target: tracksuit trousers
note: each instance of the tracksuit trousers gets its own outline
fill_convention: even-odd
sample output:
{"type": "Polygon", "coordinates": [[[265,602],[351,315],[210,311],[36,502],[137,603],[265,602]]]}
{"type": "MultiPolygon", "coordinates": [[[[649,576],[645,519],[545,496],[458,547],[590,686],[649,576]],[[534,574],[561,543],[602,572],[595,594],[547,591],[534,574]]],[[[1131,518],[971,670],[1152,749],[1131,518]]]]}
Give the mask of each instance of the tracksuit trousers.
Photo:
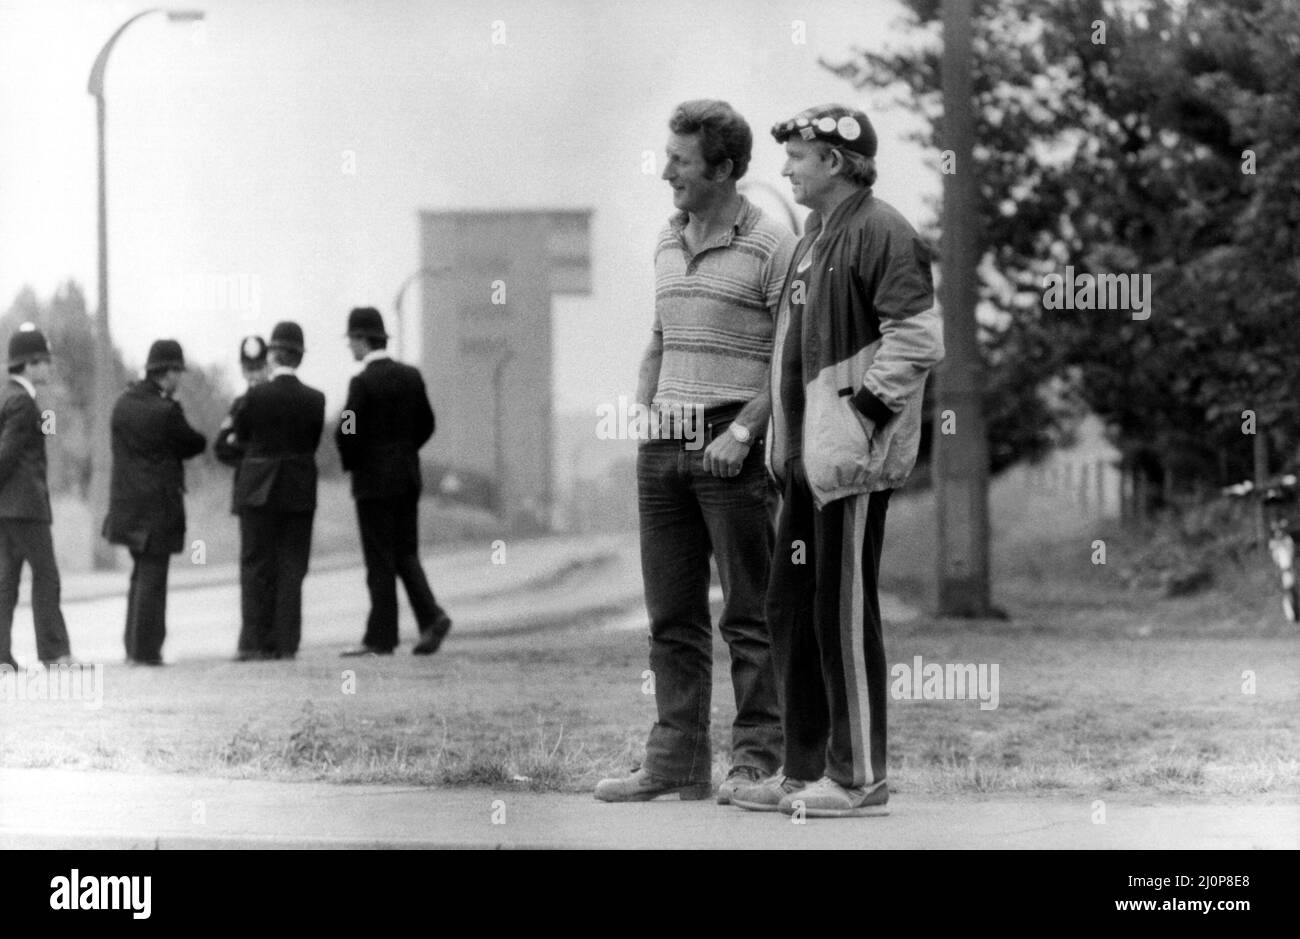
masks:
{"type": "Polygon", "coordinates": [[[788,463],[766,605],[773,657],[781,689],[785,747],[784,774],[808,782],[827,776],[846,788],[868,786],[886,778],[886,712],[888,668],[886,664],[877,589],[886,512],[892,489],[839,499],[817,511],[799,459],[788,463]]]}

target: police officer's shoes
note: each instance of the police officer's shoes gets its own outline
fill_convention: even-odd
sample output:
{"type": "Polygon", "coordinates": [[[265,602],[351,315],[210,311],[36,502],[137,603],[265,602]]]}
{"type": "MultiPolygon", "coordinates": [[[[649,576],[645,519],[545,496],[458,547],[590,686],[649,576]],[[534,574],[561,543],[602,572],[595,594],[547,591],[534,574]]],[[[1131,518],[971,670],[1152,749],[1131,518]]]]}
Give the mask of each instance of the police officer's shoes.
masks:
{"type": "Polygon", "coordinates": [[[888,789],[886,780],[882,780],[870,786],[846,788],[828,777],[823,778],[799,791],[791,793],[782,798],[778,808],[783,814],[794,815],[800,812],[809,817],[850,817],[880,815],[887,815],[888,789]]]}
{"type": "Polygon", "coordinates": [[[609,802],[626,802],[649,801],[664,795],[677,794],[682,801],[707,799],[712,791],[712,782],[688,782],[674,781],[652,775],[642,767],[626,777],[602,779],[593,791],[597,800],[609,802]]]}
{"type": "Polygon", "coordinates": [[[380,649],[380,648],[363,645],[362,646],[344,651],[340,653],[340,657],[357,657],[372,656],[393,655],[393,649],[380,649]]]}
{"type": "Polygon", "coordinates": [[[416,655],[430,655],[437,652],[451,627],[453,622],[444,614],[427,629],[420,632],[420,641],[413,647],[412,653],[416,655]]]}
{"type": "Polygon", "coordinates": [[[752,811],[777,811],[783,799],[788,795],[805,789],[809,783],[781,774],[777,774],[763,781],[748,785],[738,787],[731,797],[731,804],[752,811]]]}

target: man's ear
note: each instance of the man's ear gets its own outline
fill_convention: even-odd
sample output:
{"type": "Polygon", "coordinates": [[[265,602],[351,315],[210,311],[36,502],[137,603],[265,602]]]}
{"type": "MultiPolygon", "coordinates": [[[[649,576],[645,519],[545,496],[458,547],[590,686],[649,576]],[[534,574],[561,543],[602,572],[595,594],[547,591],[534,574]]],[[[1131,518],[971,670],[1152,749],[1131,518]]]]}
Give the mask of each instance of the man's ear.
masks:
{"type": "Polygon", "coordinates": [[[721,182],[731,177],[734,166],[734,161],[729,158],[725,158],[713,168],[710,175],[713,180],[721,182]]]}
{"type": "Polygon", "coordinates": [[[837,174],[842,172],[845,166],[845,161],[842,152],[837,148],[832,147],[829,150],[827,157],[831,165],[831,169],[832,175],[837,174]]]}

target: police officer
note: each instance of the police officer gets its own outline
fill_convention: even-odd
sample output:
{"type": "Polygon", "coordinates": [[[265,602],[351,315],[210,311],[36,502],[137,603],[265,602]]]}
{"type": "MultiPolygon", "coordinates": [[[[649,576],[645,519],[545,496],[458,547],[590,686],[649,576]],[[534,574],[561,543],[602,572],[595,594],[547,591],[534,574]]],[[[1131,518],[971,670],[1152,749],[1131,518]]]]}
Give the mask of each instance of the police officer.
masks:
{"type": "Polygon", "coordinates": [[[323,432],[325,394],[302,383],[295,375],[305,350],[302,328],[287,320],[274,326],[269,346],[269,381],[251,387],[234,417],[233,432],[244,453],[237,477],[235,500],[241,522],[241,583],[245,628],[255,626],[255,655],[262,658],[293,659],[300,643],[302,583],[308,569],[317,490],[316,450],[323,432]]]}
{"type": "MultiPolygon", "coordinates": [[[[237,439],[234,430],[234,419],[244,405],[246,398],[245,394],[235,397],[228,414],[222,423],[214,443],[214,453],[219,461],[235,470],[232,485],[231,514],[240,516],[238,501],[240,465],[245,451],[244,442],[237,439]]],[[[244,601],[241,606],[241,629],[237,644],[236,662],[265,658],[259,647],[257,636],[270,630],[269,623],[259,630],[254,609],[250,608],[248,583],[251,575],[244,557],[245,535],[241,518],[241,586],[244,601]]],[[[248,389],[267,380],[267,344],[260,336],[250,335],[241,340],[239,348],[240,365],[248,389]]]]}
{"type": "Polygon", "coordinates": [[[387,337],[381,314],[372,307],[354,308],[348,317],[347,335],[354,358],[363,363],[362,371],[352,378],[335,437],[344,470],[351,473],[371,603],[371,608],[361,646],[341,653],[345,656],[392,653],[398,644],[396,580],[401,578],[416,617],[421,637],[412,652],[420,655],[435,654],[451,627],[451,621],[434,597],[418,557],[418,503],[421,485],[418,450],[434,434],[435,420],[419,370],[391,359],[386,349],[387,337]]]}
{"type": "Polygon", "coordinates": [[[47,466],[41,413],[36,402],[36,388],[49,380],[52,356],[44,334],[31,323],[25,323],[11,338],[9,346],[8,379],[0,389],[0,664],[18,668],[11,654],[11,629],[23,562],[30,564],[32,575],[32,606],[38,659],[44,664],[65,664],[71,661],[68,635],[60,607],[60,581],[51,533],[51,514],[46,471],[47,466]]]}
{"type": "Polygon", "coordinates": [[[180,404],[173,398],[186,368],[181,345],[176,340],[160,339],[151,344],[142,380],[131,384],[115,404],[111,418],[112,462],[109,511],[102,532],[111,543],[128,546],[134,562],[129,591],[125,634],[126,660],[134,665],[163,665],[161,651],[165,636],[166,591],[170,556],[184,549],[185,525],[183,460],[202,454],[207,440],[187,422],[180,404]]]}

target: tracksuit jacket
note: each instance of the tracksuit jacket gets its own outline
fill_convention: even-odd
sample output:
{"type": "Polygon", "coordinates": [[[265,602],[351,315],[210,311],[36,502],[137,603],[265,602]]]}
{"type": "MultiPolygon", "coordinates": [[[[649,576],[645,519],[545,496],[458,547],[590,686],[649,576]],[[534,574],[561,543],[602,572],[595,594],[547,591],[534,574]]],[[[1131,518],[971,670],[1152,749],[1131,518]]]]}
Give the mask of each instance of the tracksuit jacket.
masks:
{"type": "MultiPolygon", "coordinates": [[[[805,250],[812,245],[801,344],[805,405],[802,424],[802,456],[809,485],[817,507],[848,496],[896,488],[904,483],[916,463],[920,437],[925,377],[944,355],[942,321],[935,306],[929,247],[897,211],[865,188],[837,205],[826,219],[812,213],[787,275],[786,293],[805,250]]],[[[767,469],[781,482],[790,442],[774,432],[768,434],[767,469]]],[[[774,413],[787,404],[780,399],[780,370],[774,360],[771,382],[774,413]]],[[[788,297],[782,297],[776,330],[779,343],[789,326],[788,297]]]]}

